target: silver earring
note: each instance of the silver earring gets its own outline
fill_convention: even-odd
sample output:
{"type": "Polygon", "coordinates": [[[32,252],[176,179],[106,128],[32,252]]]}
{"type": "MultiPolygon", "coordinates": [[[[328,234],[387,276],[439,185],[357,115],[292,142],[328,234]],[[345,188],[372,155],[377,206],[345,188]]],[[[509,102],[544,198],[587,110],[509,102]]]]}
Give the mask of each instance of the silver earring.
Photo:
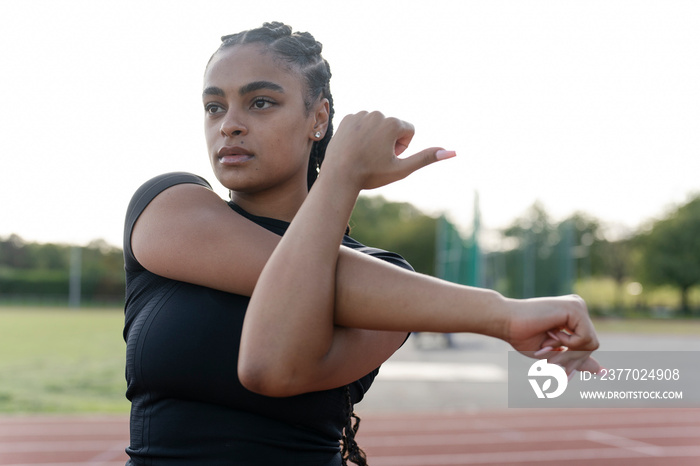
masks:
{"type": "Polygon", "coordinates": [[[322,137],[321,136],[321,132],[319,131],[318,131],[315,133],[315,137],[318,138],[322,137]]]}

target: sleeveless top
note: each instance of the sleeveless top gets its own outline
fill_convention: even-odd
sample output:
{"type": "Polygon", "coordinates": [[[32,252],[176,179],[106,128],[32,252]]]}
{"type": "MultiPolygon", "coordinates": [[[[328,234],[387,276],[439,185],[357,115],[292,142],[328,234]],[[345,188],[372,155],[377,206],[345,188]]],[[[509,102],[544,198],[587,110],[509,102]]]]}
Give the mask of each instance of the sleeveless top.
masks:
{"type": "MultiPolygon", "coordinates": [[[[150,202],[162,191],[177,184],[192,183],[211,188],[203,178],[187,173],[170,173],[150,179],[135,192],[127,211],[124,235],[124,253],[126,277],[125,325],[127,397],[131,402],[129,465],[241,465],[340,466],[339,442],[348,413],[344,387],[283,398],[267,397],[250,392],[241,385],[237,375],[237,363],[242,326],[249,297],[173,280],[151,273],[139,264],[131,249],[131,233],[136,220],[150,202]]],[[[397,254],[365,246],[345,235],[343,245],[411,270],[410,265],[397,254]]],[[[289,224],[283,221],[250,215],[235,204],[228,203],[236,213],[278,235],[283,235],[289,224]]],[[[378,372],[378,368],[349,385],[353,403],[360,402],[378,372]]]]}

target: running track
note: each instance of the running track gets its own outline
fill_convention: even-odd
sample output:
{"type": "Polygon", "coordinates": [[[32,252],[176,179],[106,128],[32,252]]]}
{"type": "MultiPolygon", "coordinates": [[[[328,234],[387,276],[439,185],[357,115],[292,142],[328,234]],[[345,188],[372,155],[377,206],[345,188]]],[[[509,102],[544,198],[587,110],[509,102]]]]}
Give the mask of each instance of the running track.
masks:
{"type": "MultiPolygon", "coordinates": [[[[700,409],[557,410],[512,409],[491,412],[465,413],[399,414],[359,413],[363,419],[357,442],[367,451],[370,466],[548,465],[580,466],[593,464],[600,466],[700,465],[700,409]]],[[[47,416],[17,417],[0,417],[0,466],[123,466],[126,459],[124,449],[128,442],[128,418],[123,416],[62,417],[47,416]]]]}

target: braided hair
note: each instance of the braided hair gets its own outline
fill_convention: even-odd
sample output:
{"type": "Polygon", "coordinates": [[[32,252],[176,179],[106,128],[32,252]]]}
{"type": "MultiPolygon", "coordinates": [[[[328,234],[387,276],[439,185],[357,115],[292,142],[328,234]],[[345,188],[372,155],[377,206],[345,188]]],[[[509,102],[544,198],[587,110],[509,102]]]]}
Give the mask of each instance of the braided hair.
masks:
{"type": "Polygon", "coordinates": [[[344,432],[342,437],[341,454],[343,466],[347,466],[347,460],[361,466],[367,466],[366,456],[363,450],[360,448],[355,440],[355,436],[359,428],[361,419],[354,412],[349,385],[344,386],[346,405],[346,424],[344,427],[344,432]]]}
{"type": "MultiPolygon", "coordinates": [[[[321,56],[322,46],[309,32],[293,32],[291,27],[279,22],[264,23],[262,27],[222,37],[222,42],[217,52],[225,48],[237,45],[256,43],[264,44],[282,60],[302,73],[306,81],[307,92],[304,101],[305,107],[308,113],[317,99],[324,98],[329,101],[329,120],[327,130],[323,138],[313,143],[309,158],[307,173],[307,183],[309,190],[317,178],[326,150],[333,133],[332,119],[334,115],[333,100],[330,90],[331,73],[329,63],[321,56]]],[[[346,424],[341,440],[341,450],[342,464],[347,465],[348,460],[360,466],[367,466],[365,453],[361,450],[354,439],[359,427],[360,419],[354,412],[349,385],[344,387],[346,424]]]]}
{"type": "Polygon", "coordinates": [[[217,52],[225,48],[237,45],[256,43],[264,44],[279,58],[302,73],[306,81],[307,92],[304,101],[307,112],[311,111],[314,102],[319,98],[326,98],[329,103],[329,121],[327,130],[323,138],[313,143],[309,158],[307,173],[307,185],[310,190],[317,177],[333,132],[332,119],[334,114],[333,99],[330,90],[330,83],[331,73],[329,63],[321,56],[322,46],[309,32],[293,32],[291,27],[279,22],[264,23],[262,27],[222,37],[222,42],[217,52]]]}

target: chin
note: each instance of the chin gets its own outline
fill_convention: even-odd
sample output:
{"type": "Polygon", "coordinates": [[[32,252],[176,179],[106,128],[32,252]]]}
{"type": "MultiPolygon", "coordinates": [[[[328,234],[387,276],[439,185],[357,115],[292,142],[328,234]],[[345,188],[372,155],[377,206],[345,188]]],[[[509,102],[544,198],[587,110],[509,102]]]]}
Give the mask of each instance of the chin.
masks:
{"type": "Polygon", "coordinates": [[[266,188],[258,181],[246,179],[236,176],[232,176],[224,174],[220,177],[217,173],[217,178],[221,185],[230,191],[245,194],[253,194],[264,190],[266,188]]]}

